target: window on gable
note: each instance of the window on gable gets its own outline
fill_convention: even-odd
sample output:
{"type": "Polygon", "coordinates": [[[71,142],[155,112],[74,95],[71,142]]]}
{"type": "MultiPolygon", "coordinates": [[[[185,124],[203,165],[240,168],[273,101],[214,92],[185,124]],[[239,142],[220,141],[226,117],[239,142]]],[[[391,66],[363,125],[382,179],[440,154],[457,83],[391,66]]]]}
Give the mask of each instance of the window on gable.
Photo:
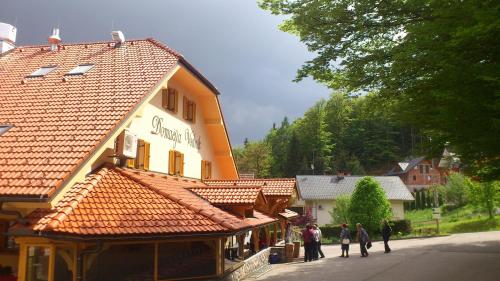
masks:
{"type": "Polygon", "coordinates": [[[127,167],[132,168],[140,169],[143,170],[149,170],[150,154],[150,145],[149,143],[144,141],[145,140],[138,140],[137,145],[137,154],[135,159],[128,159],[127,162],[127,167]]]}
{"type": "Polygon", "coordinates": [[[1,135],[9,130],[12,126],[13,125],[0,125],[0,135],[1,135]]]}
{"type": "Polygon", "coordinates": [[[213,164],[209,161],[202,160],[201,163],[201,178],[202,180],[211,179],[212,165],[213,164]]]}
{"type": "Polygon", "coordinates": [[[169,150],[169,174],[174,175],[183,176],[184,174],[184,154],[178,151],[173,150],[169,150]]]}
{"type": "Polygon", "coordinates": [[[177,113],[178,111],[178,91],[174,89],[168,88],[170,89],[162,89],[162,107],[167,110],[177,113]]]}
{"type": "Polygon", "coordinates": [[[83,65],[78,65],[78,66],[74,68],[65,75],[80,75],[84,74],[94,67],[94,64],[81,64],[83,65]]]}
{"type": "Polygon", "coordinates": [[[56,66],[43,66],[33,72],[29,75],[28,74],[27,78],[31,78],[42,77],[46,75],[52,71],[56,69],[56,66]]]}
{"type": "Polygon", "coordinates": [[[195,102],[188,99],[189,98],[184,97],[183,100],[183,115],[184,119],[190,121],[194,123],[196,122],[196,104],[195,102]]]}

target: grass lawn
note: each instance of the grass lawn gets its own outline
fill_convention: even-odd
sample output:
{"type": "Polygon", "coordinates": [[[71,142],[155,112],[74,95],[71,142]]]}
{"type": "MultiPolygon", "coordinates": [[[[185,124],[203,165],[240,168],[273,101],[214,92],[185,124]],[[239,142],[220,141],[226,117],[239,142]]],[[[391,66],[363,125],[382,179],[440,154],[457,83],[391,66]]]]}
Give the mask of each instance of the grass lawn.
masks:
{"type": "MultiPolygon", "coordinates": [[[[489,219],[486,214],[477,212],[470,206],[465,206],[442,214],[440,222],[440,234],[445,234],[471,232],[487,231],[496,230],[500,230],[500,216],[497,215],[494,219],[489,219]]],[[[414,234],[421,235],[429,235],[436,234],[436,224],[435,220],[432,220],[432,209],[424,209],[422,210],[414,210],[405,212],[405,218],[411,221],[414,234]]]]}

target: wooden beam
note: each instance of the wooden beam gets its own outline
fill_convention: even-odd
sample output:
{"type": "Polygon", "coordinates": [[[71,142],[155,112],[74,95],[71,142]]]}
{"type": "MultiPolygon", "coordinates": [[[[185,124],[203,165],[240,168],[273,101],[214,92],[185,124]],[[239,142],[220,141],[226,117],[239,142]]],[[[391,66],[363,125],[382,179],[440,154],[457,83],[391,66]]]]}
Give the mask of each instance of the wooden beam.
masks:
{"type": "Polygon", "coordinates": [[[270,245],[270,238],[271,240],[270,231],[270,227],[271,226],[267,225],[264,227],[265,233],[265,238],[266,246],[269,247],[270,245]]]}
{"type": "Polygon", "coordinates": [[[215,118],[211,119],[207,118],[205,120],[205,125],[209,126],[218,125],[223,125],[222,120],[219,118],[215,118]]]}

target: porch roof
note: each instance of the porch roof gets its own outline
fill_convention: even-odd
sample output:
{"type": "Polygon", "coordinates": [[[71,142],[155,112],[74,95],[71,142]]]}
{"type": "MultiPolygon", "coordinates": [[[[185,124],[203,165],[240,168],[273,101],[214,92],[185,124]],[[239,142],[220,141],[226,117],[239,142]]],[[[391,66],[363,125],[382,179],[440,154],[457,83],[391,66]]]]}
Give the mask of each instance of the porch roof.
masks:
{"type": "Polygon", "coordinates": [[[296,190],[296,180],[293,178],[278,178],[274,179],[255,179],[233,180],[211,180],[203,181],[209,186],[258,186],[262,187],[263,192],[265,196],[285,196],[289,197],[293,196],[296,190]]]}
{"type": "Polygon", "coordinates": [[[139,235],[217,233],[224,233],[238,231],[255,226],[252,222],[235,216],[216,207],[189,191],[184,187],[204,185],[199,181],[191,180],[128,169],[112,167],[105,167],[87,178],[85,182],[76,184],[53,209],[38,209],[26,218],[31,222],[30,227],[33,231],[46,232],[85,236],[108,235],[139,235]]]}

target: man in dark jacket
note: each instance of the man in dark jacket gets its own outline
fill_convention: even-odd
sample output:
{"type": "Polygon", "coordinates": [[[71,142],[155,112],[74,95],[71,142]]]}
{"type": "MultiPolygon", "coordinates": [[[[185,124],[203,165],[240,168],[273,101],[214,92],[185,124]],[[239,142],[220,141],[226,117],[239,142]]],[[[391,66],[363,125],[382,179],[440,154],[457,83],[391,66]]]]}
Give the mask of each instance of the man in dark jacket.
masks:
{"type": "Polygon", "coordinates": [[[387,253],[391,252],[391,250],[388,244],[389,239],[392,233],[392,229],[389,224],[387,220],[384,220],[382,228],[382,235],[384,243],[385,251],[385,253],[387,253]]]}

